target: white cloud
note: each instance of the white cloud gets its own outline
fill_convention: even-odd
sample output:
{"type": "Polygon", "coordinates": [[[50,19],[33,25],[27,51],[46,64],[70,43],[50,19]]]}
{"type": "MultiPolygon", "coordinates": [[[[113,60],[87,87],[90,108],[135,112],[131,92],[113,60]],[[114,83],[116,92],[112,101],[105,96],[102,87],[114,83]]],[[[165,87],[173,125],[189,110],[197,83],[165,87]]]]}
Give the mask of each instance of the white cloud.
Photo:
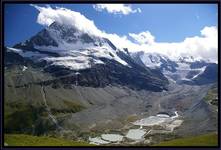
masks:
{"type": "Polygon", "coordinates": [[[109,13],[116,14],[120,14],[127,15],[131,13],[141,13],[141,9],[140,8],[134,9],[132,9],[131,5],[121,4],[96,4],[92,6],[94,7],[93,8],[97,10],[97,11],[101,11],[105,10],[109,13]]]}
{"type": "Polygon", "coordinates": [[[105,37],[112,41],[117,47],[122,48],[127,48],[131,52],[140,51],[151,52],[155,52],[164,54],[172,58],[176,58],[180,56],[186,55],[190,55],[196,58],[200,58],[207,59],[213,62],[217,62],[218,58],[217,52],[218,50],[218,38],[217,27],[213,26],[209,27],[204,27],[201,31],[201,36],[188,37],[183,40],[184,41],[171,43],[167,42],[156,42],[154,37],[150,31],[146,31],[138,33],[130,33],[127,35],[120,36],[114,33],[112,34],[108,33],[97,28],[93,21],[90,20],[80,13],[64,8],[56,8],[54,9],[49,6],[45,7],[35,6],[37,5],[31,5],[40,11],[39,12],[37,22],[42,25],[49,25],[53,22],[56,21],[63,24],[71,25],[84,32],[98,36],[105,37]],[[134,42],[128,39],[129,36],[133,38],[136,42],[134,42]]]}
{"type": "Polygon", "coordinates": [[[39,12],[37,19],[37,21],[39,24],[48,26],[52,23],[56,21],[62,24],[70,25],[75,27],[84,32],[86,32],[92,34],[97,34],[95,35],[101,34],[101,32],[95,25],[93,21],[86,18],[85,16],[78,12],[73,11],[69,9],[57,7],[54,9],[49,6],[45,7],[41,7],[36,5],[30,5],[36,8],[39,12]]]}
{"type": "Polygon", "coordinates": [[[143,32],[139,33],[140,34],[129,33],[129,37],[130,35],[134,40],[140,44],[150,44],[154,43],[155,37],[148,31],[143,32]]]}
{"type": "Polygon", "coordinates": [[[201,34],[205,37],[217,37],[217,28],[214,26],[210,27],[205,27],[202,31],[201,29],[201,34]]]}
{"type": "MultiPolygon", "coordinates": [[[[147,31],[136,34],[128,34],[136,40],[141,42],[138,44],[132,43],[127,39],[128,42],[124,42],[125,40],[126,39],[121,40],[123,41],[121,42],[128,43],[127,46],[129,47],[129,51],[133,51],[142,50],[146,52],[156,52],[161,53],[173,58],[176,58],[180,56],[190,55],[195,57],[196,58],[200,58],[207,59],[213,62],[217,62],[218,58],[218,38],[217,27],[213,26],[209,27],[204,27],[201,31],[201,36],[189,37],[185,38],[183,41],[179,42],[170,43],[164,42],[155,42],[153,37],[150,32],[147,31]],[[143,36],[143,33],[148,33],[147,36],[143,36]],[[146,43],[144,42],[147,41],[146,43]]],[[[122,43],[119,41],[118,39],[118,43],[122,43]]],[[[125,44],[121,46],[125,46],[127,44],[125,44]]]]}

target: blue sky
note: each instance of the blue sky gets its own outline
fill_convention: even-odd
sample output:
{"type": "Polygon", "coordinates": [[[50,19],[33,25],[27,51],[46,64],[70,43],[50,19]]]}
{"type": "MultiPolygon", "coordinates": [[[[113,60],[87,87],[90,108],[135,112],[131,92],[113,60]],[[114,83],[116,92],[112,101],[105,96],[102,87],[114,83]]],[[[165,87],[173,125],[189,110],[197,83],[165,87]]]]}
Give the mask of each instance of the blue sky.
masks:
{"type": "MultiPolygon", "coordinates": [[[[133,4],[130,6],[134,9],[140,8],[141,13],[132,13],[127,15],[108,13],[106,10],[100,11],[95,10],[91,4],[51,4],[50,6],[55,9],[55,6],[67,8],[74,11],[79,12],[87,18],[94,21],[97,28],[108,33],[115,33],[120,36],[127,35],[130,33],[139,33],[143,31],[150,31],[152,35],[154,35],[156,42],[178,42],[182,41],[187,37],[199,36],[202,29],[206,26],[217,26],[217,6],[214,4],[133,4]]],[[[36,22],[39,11],[34,7],[27,4],[6,4],[5,7],[4,19],[5,35],[5,46],[12,46],[17,43],[25,40],[29,38],[35,34],[39,31],[44,27],[36,22]]],[[[45,4],[39,4],[38,6],[45,6],[45,4]]],[[[128,40],[132,38],[128,36],[128,40]]]]}

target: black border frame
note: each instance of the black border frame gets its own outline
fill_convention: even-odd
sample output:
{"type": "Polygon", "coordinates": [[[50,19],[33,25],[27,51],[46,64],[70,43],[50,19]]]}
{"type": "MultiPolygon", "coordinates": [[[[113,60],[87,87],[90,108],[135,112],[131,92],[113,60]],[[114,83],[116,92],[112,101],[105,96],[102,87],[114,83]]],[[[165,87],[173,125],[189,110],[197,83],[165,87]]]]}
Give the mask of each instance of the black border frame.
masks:
{"type": "Polygon", "coordinates": [[[0,15],[1,19],[1,45],[0,43],[1,51],[1,66],[0,64],[1,74],[0,78],[1,88],[0,92],[1,98],[1,104],[0,102],[1,110],[1,122],[0,126],[1,128],[0,132],[1,136],[0,142],[1,140],[1,149],[9,149],[13,148],[20,149],[32,149],[36,148],[49,149],[56,148],[60,149],[69,148],[77,149],[79,148],[86,149],[90,148],[95,149],[106,149],[127,148],[138,149],[136,148],[142,149],[146,148],[161,149],[159,148],[168,149],[175,148],[179,149],[184,148],[193,149],[191,148],[202,149],[208,149],[212,148],[219,149],[220,147],[220,91],[221,93],[220,84],[220,72],[221,68],[220,63],[220,29],[220,5],[221,1],[219,0],[130,0],[109,0],[111,1],[103,0],[69,0],[44,0],[10,0],[2,0],[1,3],[0,9],[1,11],[0,15]],[[132,3],[149,4],[172,4],[170,3],[177,4],[216,4],[218,9],[218,13],[217,18],[218,22],[217,26],[218,30],[218,146],[165,146],[167,147],[161,146],[154,147],[152,146],[94,146],[40,146],[4,146],[4,118],[3,120],[4,114],[4,8],[5,4],[31,4],[29,3],[36,4],[42,4],[63,3],[73,3],[80,4],[87,3],[91,4],[96,3],[127,3],[134,4],[132,3]]]}

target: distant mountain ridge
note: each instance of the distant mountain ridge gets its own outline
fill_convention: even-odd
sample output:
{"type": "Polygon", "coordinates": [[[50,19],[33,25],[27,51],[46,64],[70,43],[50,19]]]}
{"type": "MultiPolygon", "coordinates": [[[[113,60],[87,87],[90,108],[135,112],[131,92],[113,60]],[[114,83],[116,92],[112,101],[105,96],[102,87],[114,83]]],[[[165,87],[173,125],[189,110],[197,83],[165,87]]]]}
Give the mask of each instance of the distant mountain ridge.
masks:
{"type": "Polygon", "coordinates": [[[141,65],[151,68],[155,69],[159,69],[162,73],[170,79],[179,84],[192,84],[199,85],[213,83],[217,81],[218,74],[217,69],[218,71],[218,65],[215,63],[209,62],[205,60],[201,59],[201,60],[196,59],[192,56],[179,57],[177,60],[171,59],[167,56],[157,53],[146,53],[142,51],[139,52],[131,53],[132,58],[138,63],[141,65]]]}

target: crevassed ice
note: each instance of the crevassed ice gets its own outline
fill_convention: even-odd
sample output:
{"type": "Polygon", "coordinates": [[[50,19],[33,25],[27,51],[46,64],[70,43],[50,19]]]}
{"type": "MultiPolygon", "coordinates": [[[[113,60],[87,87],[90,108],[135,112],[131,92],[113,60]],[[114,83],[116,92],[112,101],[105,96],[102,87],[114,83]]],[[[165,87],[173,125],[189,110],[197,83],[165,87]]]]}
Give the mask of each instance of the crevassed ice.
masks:
{"type": "Polygon", "coordinates": [[[108,44],[106,44],[102,46],[94,46],[94,44],[90,43],[83,43],[79,41],[75,42],[77,43],[72,44],[64,42],[59,43],[59,45],[58,47],[50,46],[33,46],[37,49],[44,51],[55,52],[61,55],[72,55],[75,53],[87,55],[92,55],[96,57],[112,59],[124,65],[128,65],[127,66],[129,65],[117,55],[116,51],[111,48],[108,44]]]}

